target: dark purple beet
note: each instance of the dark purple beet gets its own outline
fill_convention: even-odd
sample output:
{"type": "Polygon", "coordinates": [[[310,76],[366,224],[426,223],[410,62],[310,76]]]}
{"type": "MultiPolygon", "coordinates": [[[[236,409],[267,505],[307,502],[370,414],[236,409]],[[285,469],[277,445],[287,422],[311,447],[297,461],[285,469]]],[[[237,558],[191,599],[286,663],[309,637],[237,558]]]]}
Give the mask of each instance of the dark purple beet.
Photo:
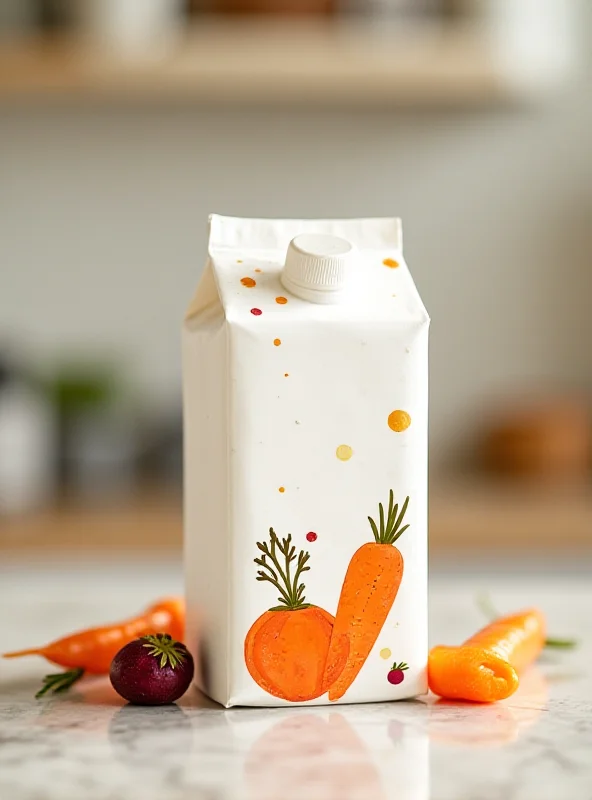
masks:
{"type": "Polygon", "coordinates": [[[110,679],[113,686],[120,695],[131,703],[142,705],[160,705],[172,703],[183,695],[189,687],[194,675],[194,662],[185,645],[174,640],[167,634],[143,637],[127,644],[115,655],[110,668],[110,679]]]}
{"type": "Polygon", "coordinates": [[[388,682],[394,685],[402,683],[405,677],[404,671],[408,669],[408,665],[404,662],[398,664],[395,662],[392,667],[387,676],[388,682]]]}

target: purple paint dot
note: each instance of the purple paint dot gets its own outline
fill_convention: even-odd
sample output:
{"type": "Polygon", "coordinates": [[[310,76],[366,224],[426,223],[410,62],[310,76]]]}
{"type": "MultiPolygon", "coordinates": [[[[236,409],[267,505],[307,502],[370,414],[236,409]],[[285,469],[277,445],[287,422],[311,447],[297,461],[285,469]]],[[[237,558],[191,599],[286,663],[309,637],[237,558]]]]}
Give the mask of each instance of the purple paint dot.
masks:
{"type": "Polygon", "coordinates": [[[316,533],[311,531],[306,534],[306,538],[308,542],[315,542],[318,538],[316,533]]]}
{"type": "Polygon", "coordinates": [[[252,308],[251,311],[252,314],[256,316],[260,316],[262,313],[261,309],[257,308],[252,308]]]}

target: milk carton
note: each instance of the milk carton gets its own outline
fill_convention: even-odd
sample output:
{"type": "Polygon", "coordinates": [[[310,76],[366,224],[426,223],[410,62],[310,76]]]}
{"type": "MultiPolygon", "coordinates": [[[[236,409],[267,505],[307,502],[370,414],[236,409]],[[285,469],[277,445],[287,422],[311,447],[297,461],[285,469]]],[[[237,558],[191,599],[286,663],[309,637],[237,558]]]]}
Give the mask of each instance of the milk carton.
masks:
{"type": "Polygon", "coordinates": [[[403,258],[401,225],[398,219],[320,220],[239,219],[214,215],[210,219],[207,263],[183,328],[185,456],[185,559],[187,614],[186,642],[196,658],[198,686],[226,707],[354,703],[408,698],[426,692],[427,632],[427,372],[429,320],[403,258]]]}

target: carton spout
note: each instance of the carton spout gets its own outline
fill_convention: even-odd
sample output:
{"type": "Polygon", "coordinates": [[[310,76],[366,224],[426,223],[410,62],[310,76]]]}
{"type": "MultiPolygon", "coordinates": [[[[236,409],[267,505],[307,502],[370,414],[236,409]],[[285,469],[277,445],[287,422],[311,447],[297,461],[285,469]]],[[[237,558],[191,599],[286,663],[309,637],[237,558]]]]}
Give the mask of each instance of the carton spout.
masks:
{"type": "Polygon", "coordinates": [[[343,238],[327,234],[306,233],[294,237],[288,247],[285,264],[281,274],[281,280],[284,287],[293,294],[306,301],[323,304],[335,304],[340,302],[346,291],[349,280],[354,251],[353,245],[343,238]]]}

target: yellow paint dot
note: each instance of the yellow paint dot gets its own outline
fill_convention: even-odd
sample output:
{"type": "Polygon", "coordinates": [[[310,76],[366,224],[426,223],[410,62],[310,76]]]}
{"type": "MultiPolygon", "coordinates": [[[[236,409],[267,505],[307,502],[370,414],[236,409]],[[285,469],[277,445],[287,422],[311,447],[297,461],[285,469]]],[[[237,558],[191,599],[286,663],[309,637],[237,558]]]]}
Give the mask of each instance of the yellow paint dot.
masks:
{"type": "Polygon", "coordinates": [[[385,258],[382,263],[386,266],[393,269],[398,267],[400,263],[393,259],[389,258],[385,258]]]}
{"type": "Polygon", "coordinates": [[[348,445],[343,444],[338,446],[336,450],[336,454],[337,458],[343,461],[347,461],[352,457],[353,453],[353,449],[348,445]]]}
{"type": "Polygon", "coordinates": [[[242,259],[237,259],[237,262],[235,262],[239,264],[244,262],[243,261],[242,259]]]}
{"type": "Polygon", "coordinates": [[[281,486],[278,491],[281,493],[284,493],[285,491],[285,487],[281,486]]]}
{"type": "Polygon", "coordinates": [[[280,296],[275,298],[276,303],[282,305],[286,304],[288,302],[287,298],[283,297],[284,296],[280,296]]]}
{"type": "Polygon", "coordinates": [[[380,650],[380,657],[385,660],[389,659],[392,655],[392,651],[388,648],[384,648],[380,650]]]}
{"type": "Polygon", "coordinates": [[[390,429],[396,432],[401,432],[407,429],[411,423],[411,418],[409,414],[402,410],[395,410],[388,416],[388,425],[390,429]]]}
{"type": "Polygon", "coordinates": [[[279,338],[275,338],[277,339],[274,339],[273,344],[276,346],[280,346],[281,344],[281,340],[279,338]]]}

